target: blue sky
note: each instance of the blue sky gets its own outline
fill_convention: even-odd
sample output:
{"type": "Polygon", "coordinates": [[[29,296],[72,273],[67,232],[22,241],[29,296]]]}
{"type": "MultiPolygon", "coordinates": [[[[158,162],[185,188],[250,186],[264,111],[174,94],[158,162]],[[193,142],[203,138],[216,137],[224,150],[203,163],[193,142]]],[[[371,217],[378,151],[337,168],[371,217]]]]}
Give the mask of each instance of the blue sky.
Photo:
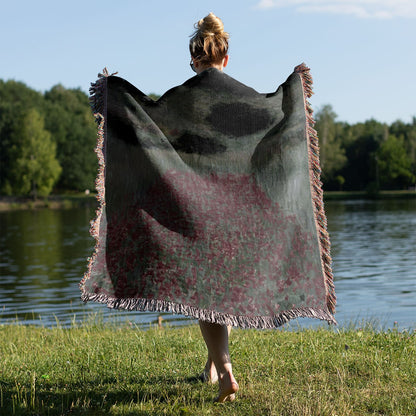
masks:
{"type": "Polygon", "coordinates": [[[416,0],[215,0],[211,1],[187,0],[121,0],[117,1],[73,0],[67,2],[56,0],[0,0],[0,78],[18,80],[39,91],[47,90],[59,83],[69,88],[80,87],[85,92],[103,66],[118,73],[146,93],[161,93],[193,76],[189,64],[188,42],[195,22],[211,11],[222,18],[226,29],[230,34],[230,62],[225,72],[261,92],[274,91],[289,75],[297,64],[304,62],[310,67],[314,82],[314,95],[311,100],[315,111],[325,104],[331,104],[338,115],[338,120],[354,123],[374,118],[379,121],[390,123],[398,119],[409,123],[416,114],[416,82],[414,73],[416,68],[416,0]]]}

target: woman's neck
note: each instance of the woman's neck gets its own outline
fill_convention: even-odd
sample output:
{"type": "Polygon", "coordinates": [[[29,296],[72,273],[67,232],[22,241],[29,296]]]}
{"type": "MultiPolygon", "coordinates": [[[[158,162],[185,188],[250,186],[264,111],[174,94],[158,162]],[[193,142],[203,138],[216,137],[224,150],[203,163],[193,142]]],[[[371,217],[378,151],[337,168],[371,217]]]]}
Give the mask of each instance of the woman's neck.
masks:
{"type": "Polygon", "coordinates": [[[220,64],[216,64],[202,65],[201,64],[196,68],[196,73],[199,74],[207,69],[211,68],[215,68],[221,71],[223,71],[224,65],[223,67],[222,61],[220,64]]]}

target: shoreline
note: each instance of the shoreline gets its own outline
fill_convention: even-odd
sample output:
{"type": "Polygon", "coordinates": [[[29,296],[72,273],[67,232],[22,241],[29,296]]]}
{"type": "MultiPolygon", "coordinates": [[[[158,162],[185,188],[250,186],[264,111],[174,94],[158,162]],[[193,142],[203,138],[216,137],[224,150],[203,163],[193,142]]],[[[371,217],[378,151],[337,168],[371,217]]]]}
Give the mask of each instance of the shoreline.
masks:
{"type": "Polygon", "coordinates": [[[324,191],[324,200],[328,201],[333,200],[348,200],[359,199],[372,200],[395,199],[416,199],[416,191],[404,190],[397,190],[393,191],[381,191],[377,193],[369,193],[365,191],[324,191]]]}
{"type": "MultiPolygon", "coordinates": [[[[79,194],[60,194],[52,195],[34,200],[30,197],[14,196],[0,196],[0,212],[23,210],[52,209],[68,209],[88,206],[97,207],[98,203],[97,198],[95,193],[86,194],[81,193],[79,194]]],[[[400,191],[381,191],[376,194],[370,194],[364,191],[330,191],[324,192],[324,201],[345,200],[354,200],[363,199],[372,200],[395,199],[416,199],[416,191],[398,190],[400,191]]]]}
{"type": "Polygon", "coordinates": [[[86,206],[96,207],[98,204],[96,194],[92,193],[87,195],[83,193],[81,194],[62,194],[50,195],[47,197],[40,197],[35,200],[31,197],[15,196],[0,196],[0,212],[23,210],[52,209],[68,209],[86,206]]]}

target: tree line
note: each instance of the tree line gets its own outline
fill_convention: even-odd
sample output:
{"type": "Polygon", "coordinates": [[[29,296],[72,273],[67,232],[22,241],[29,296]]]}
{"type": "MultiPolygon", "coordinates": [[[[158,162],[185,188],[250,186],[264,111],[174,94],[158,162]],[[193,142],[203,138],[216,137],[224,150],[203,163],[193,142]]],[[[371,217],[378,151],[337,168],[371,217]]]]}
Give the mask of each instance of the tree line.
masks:
{"type": "Polygon", "coordinates": [[[96,127],[89,105],[88,95],[78,89],[67,89],[58,84],[44,93],[37,92],[21,82],[0,80],[0,195],[20,195],[47,196],[52,192],[82,191],[93,188],[98,164],[94,150],[96,142],[96,127]]]}
{"type": "MultiPolygon", "coordinates": [[[[89,105],[88,95],[79,89],[68,89],[59,84],[44,93],[37,92],[21,82],[0,80],[0,195],[20,195],[45,196],[53,192],[58,193],[93,189],[98,165],[94,150],[96,142],[96,126],[89,105]]],[[[316,127],[320,141],[320,153],[324,190],[370,191],[397,189],[406,189],[414,185],[416,178],[416,116],[410,124],[398,120],[389,125],[372,119],[362,123],[350,124],[337,120],[337,115],[329,104],[315,113],[316,127]]],[[[152,98],[158,97],[152,93],[152,98]]]]}
{"type": "Polygon", "coordinates": [[[322,179],[325,190],[367,191],[373,193],[382,190],[396,190],[407,189],[415,186],[416,176],[416,117],[413,117],[411,124],[398,120],[389,125],[373,119],[351,125],[344,122],[337,121],[337,116],[330,105],[325,105],[315,115],[315,129],[317,130],[320,143],[320,157],[322,172],[322,179]]]}

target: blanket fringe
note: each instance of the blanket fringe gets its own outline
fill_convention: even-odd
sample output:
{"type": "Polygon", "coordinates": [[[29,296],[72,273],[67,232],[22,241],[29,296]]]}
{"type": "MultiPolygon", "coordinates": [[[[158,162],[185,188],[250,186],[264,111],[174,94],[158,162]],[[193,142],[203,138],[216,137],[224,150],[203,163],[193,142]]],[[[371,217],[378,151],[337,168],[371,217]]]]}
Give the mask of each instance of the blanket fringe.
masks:
{"type": "Polygon", "coordinates": [[[250,328],[263,329],[270,329],[277,328],[287,323],[289,320],[297,318],[314,318],[327,321],[329,323],[336,324],[334,317],[325,310],[317,308],[296,308],[282,312],[273,316],[240,316],[220,313],[212,310],[198,308],[173,302],[160,300],[137,298],[116,299],[103,294],[88,294],[84,292],[81,297],[84,302],[93,301],[106,304],[111,309],[121,309],[133,311],[160,312],[164,312],[178,314],[213,323],[224,325],[229,325],[246,329],[250,328]]]}
{"type": "Polygon", "coordinates": [[[300,75],[304,93],[304,99],[306,114],[306,131],[309,147],[309,167],[311,182],[311,189],[314,209],[315,219],[317,226],[322,268],[324,272],[324,278],[326,290],[328,311],[333,314],[335,313],[336,298],[332,272],[329,235],[327,229],[327,221],[324,206],[322,184],[320,178],[321,172],[319,158],[319,142],[317,132],[314,128],[315,122],[313,118],[313,110],[308,100],[313,94],[312,87],[313,83],[309,68],[303,63],[295,67],[294,71],[300,75]]]}
{"type": "MultiPolygon", "coordinates": [[[[95,83],[91,83],[90,91],[90,106],[98,126],[97,137],[97,142],[95,150],[98,160],[98,173],[95,181],[95,185],[97,192],[97,198],[99,205],[96,211],[95,219],[90,222],[90,234],[95,240],[94,254],[88,260],[87,272],[85,274],[79,285],[83,294],[85,291],[85,283],[90,276],[92,266],[99,250],[99,235],[100,223],[105,205],[105,166],[104,147],[105,127],[106,105],[106,85],[109,74],[107,68],[103,68],[103,73],[98,73],[98,79],[95,83]]],[[[115,75],[116,73],[110,75],[115,75]]]]}
{"type": "Polygon", "coordinates": [[[95,151],[98,157],[99,169],[96,181],[97,196],[99,207],[96,212],[96,218],[91,223],[90,233],[96,241],[93,257],[89,258],[88,269],[80,283],[81,297],[83,302],[93,301],[105,304],[112,309],[118,309],[159,312],[169,312],[203,320],[209,322],[246,328],[268,329],[280,327],[292,319],[301,318],[315,318],[336,324],[334,317],[336,300],[331,266],[330,245],[323,205],[323,199],[322,184],[320,180],[319,149],[317,133],[314,129],[313,111],[307,100],[312,94],[312,79],[305,64],[301,64],[294,69],[301,77],[304,93],[305,107],[307,111],[307,124],[306,128],[309,146],[312,198],[313,196],[315,218],[319,231],[321,259],[325,276],[325,283],[327,291],[327,310],[316,308],[309,308],[305,307],[288,310],[273,316],[240,316],[221,313],[214,311],[162,300],[129,298],[119,299],[103,294],[88,293],[85,288],[85,283],[90,276],[92,266],[99,250],[99,234],[100,222],[105,206],[105,167],[104,148],[106,105],[106,85],[109,72],[105,67],[102,74],[98,74],[98,80],[90,86],[90,104],[98,126],[97,145],[95,151]]]}

